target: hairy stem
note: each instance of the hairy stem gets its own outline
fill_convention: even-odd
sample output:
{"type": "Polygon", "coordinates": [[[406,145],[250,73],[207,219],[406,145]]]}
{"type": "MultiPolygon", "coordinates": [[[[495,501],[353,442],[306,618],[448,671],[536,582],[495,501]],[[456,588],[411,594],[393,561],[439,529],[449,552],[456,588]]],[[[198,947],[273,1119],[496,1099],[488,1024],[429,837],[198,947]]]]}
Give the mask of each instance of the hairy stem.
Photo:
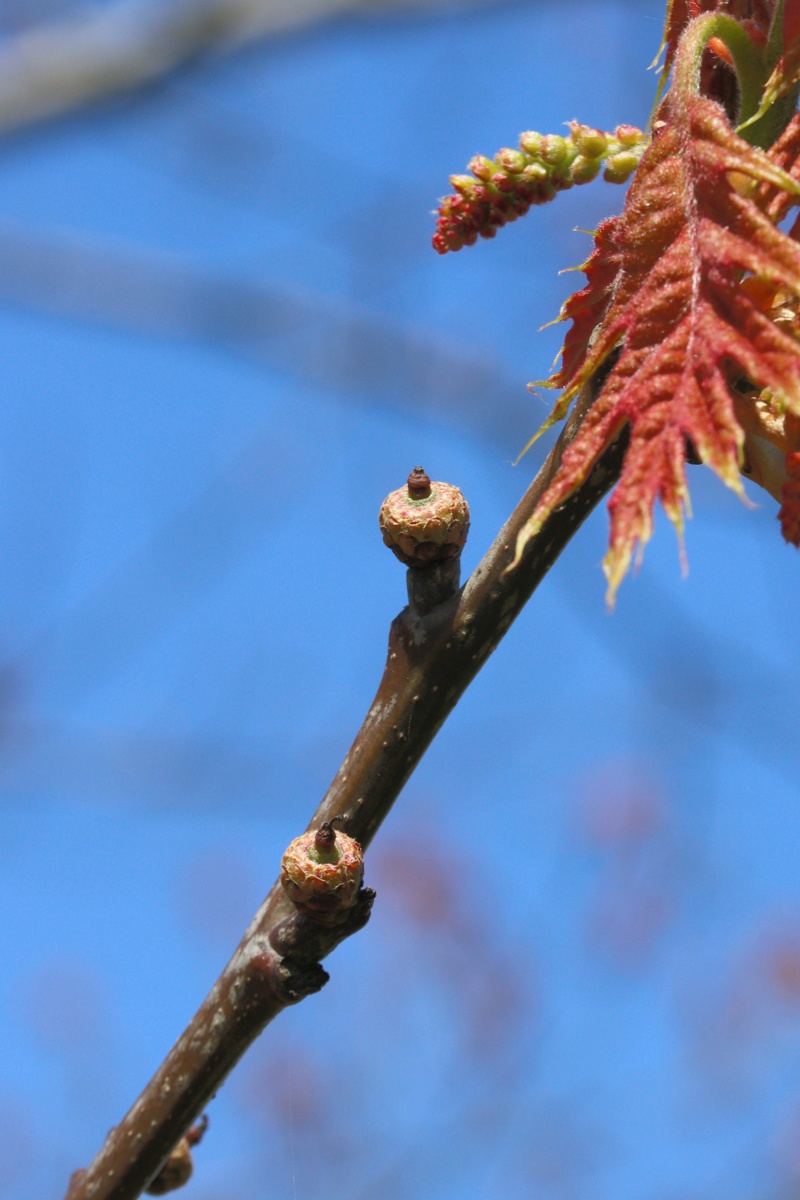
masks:
{"type": "MultiPolygon", "coordinates": [[[[538,535],[530,540],[516,568],[507,573],[518,535],[559,466],[564,449],[574,437],[601,381],[599,376],[584,389],[558,441],[531,486],[464,587],[434,608],[409,606],[392,622],[385,672],[367,717],[331,786],[310,823],[310,829],[343,813],[347,832],[367,846],[441,725],[573,535],[619,475],[627,432],[601,456],[584,485],[552,514],[538,535]]],[[[318,961],[367,921],[374,893],[364,888],[344,924],[325,928],[298,914],[275,883],[214,987],[147,1087],[120,1123],[111,1130],[92,1164],[72,1176],[67,1200],[136,1200],[171,1150],[203,1109],[250,1044],[282,1009],[320,988],[328,977],[318,961]]]]}
{"type": "Polygon", "coordinates": [[[720,13],[707,13],[690,22],[680,42],[674,70],[673,87],[684,102],[699,90],[700,67],[704,50],[713,37],[723,41],[733,57],[741,91],[740,121],[747,122],[758,109],[764,85],[768,74],[763,53],[757,48],[745,30],[735,19],[720,13]]]}

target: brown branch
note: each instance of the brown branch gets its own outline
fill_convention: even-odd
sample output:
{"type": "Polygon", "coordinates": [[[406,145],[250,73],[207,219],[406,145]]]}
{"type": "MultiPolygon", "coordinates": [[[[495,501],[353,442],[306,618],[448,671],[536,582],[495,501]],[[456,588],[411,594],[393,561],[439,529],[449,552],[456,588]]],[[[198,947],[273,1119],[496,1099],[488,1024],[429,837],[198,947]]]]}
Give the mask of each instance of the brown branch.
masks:
{"type": "MultiPolygon", "coordinates": [[[[462,590],[422,615],[410,605],[392,623],[385,671],[373,704],[348,754],[308,828],[315,828],[339,814],[346,814],[346,830],[366,847],[448,714],[568,542],[619,475],[626,433],[600,458],[584,486],[552,515],[536,538],[529,542],[519,566],[506,575],[518,533],[557,469],[565,446],[572,440],[600,381],[595,379],[593,392],[582,395],[557,443],[533,483],[462,590]]],[[[337,944],[367,922],[374,893],[365,888],[343,926],[324,928],[296,912],[276,883],[256,915],[231,960],[187,1028],[130,1111],[110,1134],[89,1169],[73,1174],[67,1200],[135,1200],[251,1043],[280,1010],[322,987],[329,977],[319,963],[337,944]]],[[[418,582],[410,572],[412,603],[418,592],[418,582]]]]}

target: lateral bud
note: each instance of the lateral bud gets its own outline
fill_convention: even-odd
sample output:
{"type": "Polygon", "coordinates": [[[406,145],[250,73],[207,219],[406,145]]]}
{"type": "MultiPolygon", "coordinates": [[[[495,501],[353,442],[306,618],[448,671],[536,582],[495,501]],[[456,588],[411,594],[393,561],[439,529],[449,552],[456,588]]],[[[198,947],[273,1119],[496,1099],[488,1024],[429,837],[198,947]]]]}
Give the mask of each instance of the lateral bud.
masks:
{"type": "Polygon", "coordinates": [[[148,1195],[164,1195],[185,1185],[193,1174],[193,1165],[191,1149],[200,1142],[208,1126],[208,1116],[204,1116],[191,1128],[177,1144],[162,1165],[160,1169],[145,1190],[148,1195]]]}
{"type": "Polygon", "coordinates": [[[333,822],[343,818],[334,818],[317,829],[308,831],[293,840],[283,855],[280,880],[286,894],[300,912],[312,919],[324,923],[339,922],[356,901],[363,878],[363,855],[359,843],[342,831],[333,829],[333,822]]]}

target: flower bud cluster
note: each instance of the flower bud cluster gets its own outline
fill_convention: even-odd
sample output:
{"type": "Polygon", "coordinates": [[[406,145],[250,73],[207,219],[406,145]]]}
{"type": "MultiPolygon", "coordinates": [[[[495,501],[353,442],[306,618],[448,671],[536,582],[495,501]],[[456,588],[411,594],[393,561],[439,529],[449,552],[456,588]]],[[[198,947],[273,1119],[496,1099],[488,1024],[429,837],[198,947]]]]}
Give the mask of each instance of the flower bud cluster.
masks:
{"type": "Polygon", "coordinates": [[[520,136],[518,150],[500,149],[493,160],[476,155],[468,165],[471,175],[454,175],[449,178],[456,192],[442,199],[432,245],[441,254],[474,244],[479,236],[491,239],[501,226],[525,214],[530,207],[552,200],[557,192],[591,181],[601,173],[608,182],[625,183],[637,167],[645,146],[645,134],[634,126],[620,125],[610,134],[572,121],[568,137],[527,132],[520,136]]]}

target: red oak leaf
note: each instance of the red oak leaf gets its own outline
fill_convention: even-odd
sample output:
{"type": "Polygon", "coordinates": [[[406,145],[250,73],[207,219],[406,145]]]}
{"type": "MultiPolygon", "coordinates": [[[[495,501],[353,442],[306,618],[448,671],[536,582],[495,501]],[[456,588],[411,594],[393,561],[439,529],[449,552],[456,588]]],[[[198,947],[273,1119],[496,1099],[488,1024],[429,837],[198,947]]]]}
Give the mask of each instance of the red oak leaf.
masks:
{"type": "Polygon", "coordinates": [[[566,336],[561,354],[562,368],[542,386],[565,387],[585,359],[592,333],[600,323],[611,302],[613,286],[621,265],[621,257],[614,237],[621,218],[613,217],[602,221],[594,234],[595,246],[589,258],[579,269],[585,273],[588,282],[584,288],[574,294],[563,304],[557,321],[571,319],[573,323],[566,336]]]}
{"type": "Polygon", "coordinates": [[[779,514],[782,532],[785,540],[796,547],[800,547],[800,418],[790,413],[785,418],[785,433],[789,448],[786,453],[785,466],[786,477],[781,494],[782,505],[779,514]]]}
{"type": "MultiPolygon", "coordinates": [[[[795,179],[800,181],[800,113],[796,113],[774,145],[769,149],[769,156],[772,162],[795,179]]],[[[775,224],[779,223],[786,215],[796,199],[782,187],[776,187],[770,183],[761,183],[757,189],[756,198],[759,204],[775,224]]]]}
{"type": "MultiPolygon", "coordinates": [[[[551,484],[517,542],[517,557],[551,512],[584,481],[601,453],[628,424],[631,438],[619,483],[609,503],[611,518],[610,546],[604,562],[611,601],[637,547],[641,550],[651,534],[653,505],[658,497],[680,534],[688,501],[684,467],[687,440],[728,486],[741,491],[739,465],[744,436],[727,386],[730,379],[745,376],[756,389],[768,389],[784,406],[800,415],[800,345],[769,318],[742,282],[749,275],[800,296],[800,245],[778,229],[750,195],[758,183],[798,195],[800,186],[760,151],[735,134],[719,104],[673,86],[630,189],[623,214],[610,230],[611,245],[599,253],[615,256],[619,267],[602,321],[585,358],[571,352],[552,384],[566,388],[548,423],[564,415],[572,398],[617,347],[620,353],[551,484]]],[[[607,225],[599,235],[609,241],[607,225]]]]}

